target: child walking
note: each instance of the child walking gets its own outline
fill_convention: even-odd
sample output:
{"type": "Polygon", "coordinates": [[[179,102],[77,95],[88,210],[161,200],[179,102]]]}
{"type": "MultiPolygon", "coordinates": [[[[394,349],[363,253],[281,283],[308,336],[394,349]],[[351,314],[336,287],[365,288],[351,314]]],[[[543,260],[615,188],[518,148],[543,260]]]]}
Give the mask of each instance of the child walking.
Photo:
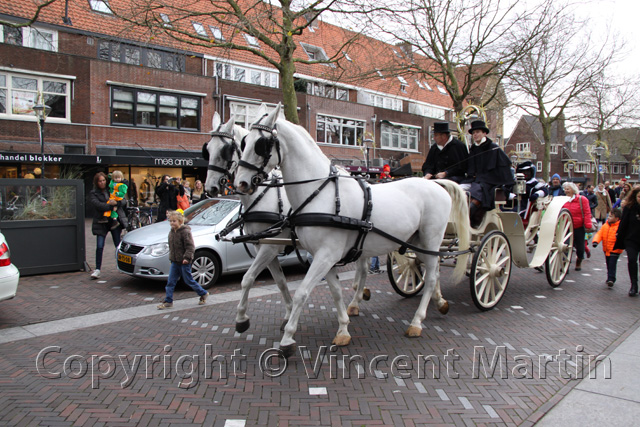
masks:
{"type": "Polygon", "coordinates": [[[614,247],[622,213],[619,208],[613,208],[608,215],[607,220],[596,234],[592,244],[594,248],[602,241],[603,245],[603,250],[605,254],[607,269],[607,279],[606,283],[608,287],[613,287],[616,280],[616,275],[617,263],[619,256],[623,251],[622,249],[614,250],[614,247]]]}
{"type": "Polygon", "coordinates": [[[184,217],[181,212],[170,211],[168,215],[169,223],[171,228],[168,239],[169,249],[169,256],[171,263],[164,302],[156,306],[160,310],[173,307],[173,295],[175,287],[179,278],[182,277],[185,283],[191,287],[200,296],[199,305],[204,305],[209,293],[205,290],[193,279],[191,271],[191,263],[194,257],[195,247],[190,227],[184,224],[184,217]]]}

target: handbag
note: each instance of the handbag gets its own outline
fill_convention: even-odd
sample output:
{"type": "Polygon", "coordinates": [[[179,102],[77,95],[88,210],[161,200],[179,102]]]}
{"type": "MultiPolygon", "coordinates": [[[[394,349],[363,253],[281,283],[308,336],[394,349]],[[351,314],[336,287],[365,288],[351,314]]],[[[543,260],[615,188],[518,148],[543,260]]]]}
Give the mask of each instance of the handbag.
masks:
{"type": "Polygon", "coordinates": [[[585,228],[585,232],[589,233],[594,231],[597,230],[597,221],[596,219],[592,217],[591,220],[591,227],[587,229],[587,225],[585,223],[585,219],[584,212],[582,204],[582,200],[583,196],[579,195],[578,194],[579,199],[578,199],[583,221],[583,227],[585,228]]]}

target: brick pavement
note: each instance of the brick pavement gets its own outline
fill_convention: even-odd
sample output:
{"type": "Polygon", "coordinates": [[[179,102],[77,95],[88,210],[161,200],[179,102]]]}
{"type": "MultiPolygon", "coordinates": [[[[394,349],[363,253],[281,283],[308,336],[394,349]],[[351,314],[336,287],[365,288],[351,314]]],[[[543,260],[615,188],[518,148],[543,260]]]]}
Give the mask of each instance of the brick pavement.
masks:
{"type": "MultiPolygon", "coordinates": [[[[326,285],[319,285],[307,302],[295,340],[308,351],[291,358],[283,375],[273,378],[263,374],[259,365],[260,354],[279,343],[282,307],[278,295],[250,299],[251,328],[242,335],[234,333],[235,301],[192,310],[160,312],[155,316],[0,344],[0,425],[230,425],[229,420],[242,420],[248,425],[532,425],[579,382],[558,371],[558,362],[547,363],[547,369],[539,369],[538,359],[565,349],[577,361],[576,355],[606,355],[614,342],[637,327],[639,298],[627,298],[628,282],[625,257],[619,264],[618,284],[611,290],[604,286],[604,258],[598,249],[580,273],[572,271],[562,288],[549,288],[542,273],[514,268],[510,285],[497,310],[481,313],[472,305],[466,281],[456,286],[443,285],[443,295],[452,302],[450,313],[445,317],[430,309],[421,338],[409,340],[402,335],[418,304],[418,299],[403,299],[393,293],[385,275],[370,275],[367,284],[374,291],[371,301],[363,303],[360,316],[351,320],[352,343],[347,347],[333,349],[330,342],[337,328],[332,300],[326,285]],[[490,360],[498,346],[503,346],[508,359],[506,374],[475,375],[474,351],[483,345],[490,360]],[[111,355],[117,363],[111,378],[90,378],[91,356],[111,355]],[[198,355],[197,375],[191,388],[179,387],[176,360],[193,361],[198,355]],[[61,371],[61,378],[43,378],[36,369],[37,354],[48,346],[59,346],[60,351],[49,353],[41,373],[61,371]],[[532,378],[520,378],[519,371],[513,371],[517,354],[536,362],[530,368],[532,378]],[[430,355],[441,367],[434,379],[429,363],[425,375],[419,375],[417,362],[430,355]],[[247,356],[242,375],[233,375],[232,356],[236,350],[247,356]],[[391,361],[398,356],[414,364],[404,370],[391,371],[391,361]],[[219,364],[206,364],[216,355],[227,362],[228,376],[220,375],[219,364]],[[460,358],[447,373],[447,351],[454,350],[460,358]],[[158,356],[146,379],[144,356],[158,356]],[[342,361],[343,355],[364,362],[361,369],[342,361]],[[322,347],[327,350],[323,362],[313,365],[322,347]],[[65,359],[74,355],[76,361],[63,371],[65,359]],[[166,361],[169,368],[166,379],[161,369],[166,361]]],[[[90,281],[85,272],[32,278],[21,283],[19,294],[41,294],[43,307],[57,304],[54,297],[66,302],[57,308],[66,310],[62,318],[74,313],[73,301],[90,312],[101,312],[130,299],[132,305],[145,303],[138,296],[122,291],[129,278],[108,276],[104,285],[90,281]],[[56,279],[73,280],[73,287],[56,279]],[[101,300],[112,295],[114,303],[101,300]]],[[[15,314],[33,317],[34,305],[24,302],[11,308],[15,314]]],[[[59,318],[53,309],[40,315],[43,321],[59,318]]],[[[6,301],[2,303],[1,323],[4,327],[6,301]]],[[[154,295],[161,297],[163,287],[159,283],[154,295]]],[[[221,288],[237,286],[231,278],[221,288]]],[[[345,298],[352,296],[345,280],[345,298]]],[[[567,369],[575,374],[576,367],[568,363],[567,369]]],[[[611,375],[623,375],[615,366],[611,375]]],[[[184,298],[194,295],[186,290],[184,298]]],[[[442,275],[446,284],[447,270],[442,275]]]]}

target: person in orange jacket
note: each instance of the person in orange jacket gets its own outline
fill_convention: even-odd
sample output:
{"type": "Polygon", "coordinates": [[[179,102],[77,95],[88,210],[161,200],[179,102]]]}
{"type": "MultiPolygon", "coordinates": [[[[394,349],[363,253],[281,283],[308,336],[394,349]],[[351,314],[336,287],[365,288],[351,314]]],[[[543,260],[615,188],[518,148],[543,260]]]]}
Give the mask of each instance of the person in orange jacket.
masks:
{"type": "Polygon", "coordinates": [[[607,269],[607,279],[606,283],[608,287],[612,288],[616,280],[617,263],[619,256],[623,251],[622,249],[613,249],[616,242],[616,237],[622,214],[620,208],[614,208],[609,213],[606,222],[594,236],[592,245],[595,248],[601,240],[603,245],[603,250],[605,254],[607,269]]]}

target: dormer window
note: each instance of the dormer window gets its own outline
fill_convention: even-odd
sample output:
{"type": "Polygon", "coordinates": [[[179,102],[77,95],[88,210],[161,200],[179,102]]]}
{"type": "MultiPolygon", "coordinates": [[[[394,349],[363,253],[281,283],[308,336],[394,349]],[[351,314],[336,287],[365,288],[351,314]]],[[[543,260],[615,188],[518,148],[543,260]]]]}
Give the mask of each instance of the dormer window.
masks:
{"type": "Polygon", "coordinates": [[[163,26],[167,28],[171,28],[172,27],[170,19],[167,14],[163,13],[160,13],[160,16],[163,22],[163,26]]]}
{"type": "Polygon", "coordinates": [[[197,34],[202,37],[208,37],[208,34],[203,24],[202,24],[198,22],[192,21],[192,24],[197,34]]]}
{"type": "Polygon", "coordinates": [[[260,46],[257,38],[246,33],[243,34],[245,39],[250,46],[254,48],[260,48],[260,46]]]}
{"type": "Polygon", "coordinates": [[[209,26],[210,29],[216,41],[225,41],[225,40],[219,27],[209,26]]]}
{"type": "Polygon", "coordinates": [[[425,88],[431,91],[433,91],[433,90],[429,84],[428,85],[427,81],[422,82],[424,83],[425,88]]]}
{"type": "Polygon", "coordinates": [[[444,95],[447,95],[447,92],[442,86],[438,85],[437,87],[440,93],[444,95]]]}
{"type": "Polygon", "coordinates": [[[403,76],[397,76],[397,77],[402,84],[404,85],[408,85],[407,81],[406,80],[403,76]]]}
{"type": "Polygon", "coordinates": [[[346,53],[348,52],[343,52],[344,57],[349,61],[353,61],[352,60],[348,54],[346,53]]]}
{"type": "Polygon", "coordinates": [[[89,3],[92,10],[98,12],[112,15],[113,14],[110,8],[109,4],[107,0],[89,0],[89,3]]]}
{"type": "Polygon", "coordinates": [[[300,42],[301,45],[308,56],[309,60],[320,60],[325,61],[329,59],[325,52],[323,48],[300,42]]]}
{"type": "Polygon", "coordinates": [[[423,84],[418,80],[415,80],[415,81],[419,88],[420,87],[422,89],[424,89],[425,88],[423,84]]]}
{"type": "Polygon", "coordinates": [[[376,70],[377,74],[384,80],[386,80],[384,76],[380,70],[376,70]]]}

